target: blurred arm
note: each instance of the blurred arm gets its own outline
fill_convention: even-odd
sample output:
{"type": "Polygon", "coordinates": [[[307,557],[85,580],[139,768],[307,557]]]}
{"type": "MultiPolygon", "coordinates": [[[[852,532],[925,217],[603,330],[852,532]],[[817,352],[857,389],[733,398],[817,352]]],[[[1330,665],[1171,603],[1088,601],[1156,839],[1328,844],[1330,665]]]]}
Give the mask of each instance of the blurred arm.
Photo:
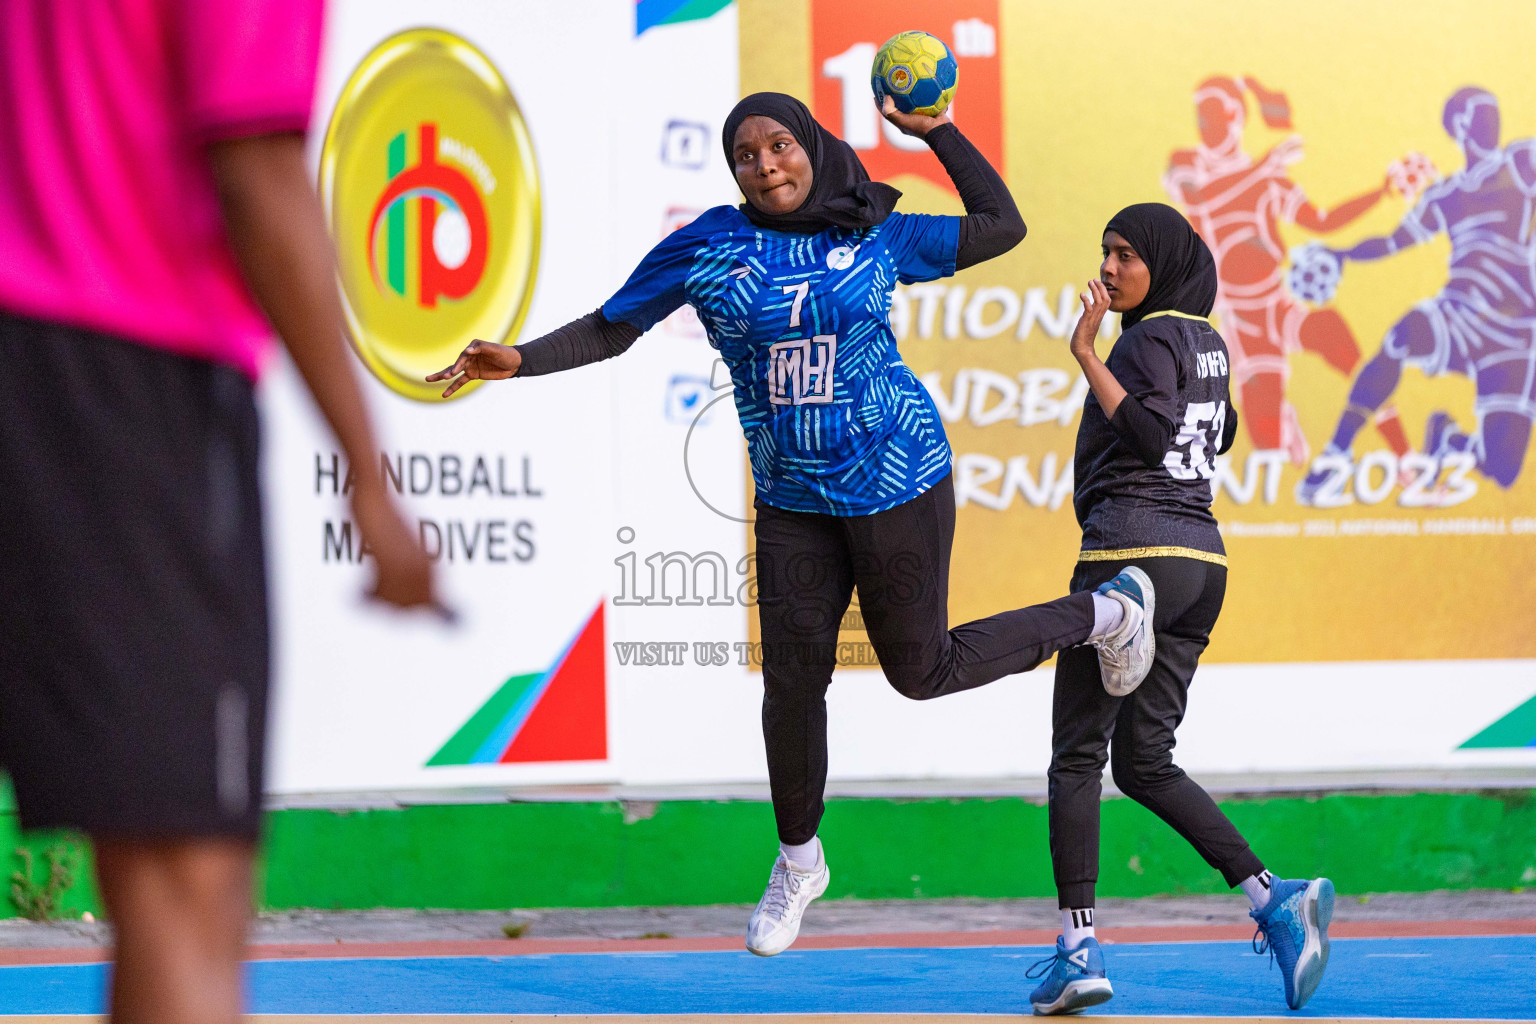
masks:
{"type": "Polygon", "coordinates": [[[378,574],[375,592],[382,599],[405,606],[433,602],[431,568],[386,493],[378,469],[378,449],[355,369],[343,338],[343,318],[336,289],[332,250],[319,201],[309,181],[301,135],[287,132],[211,142],[208,151],[229,239],[249,288],[281,339],[356,473],[355,514],[376,555],[378,574]]]}

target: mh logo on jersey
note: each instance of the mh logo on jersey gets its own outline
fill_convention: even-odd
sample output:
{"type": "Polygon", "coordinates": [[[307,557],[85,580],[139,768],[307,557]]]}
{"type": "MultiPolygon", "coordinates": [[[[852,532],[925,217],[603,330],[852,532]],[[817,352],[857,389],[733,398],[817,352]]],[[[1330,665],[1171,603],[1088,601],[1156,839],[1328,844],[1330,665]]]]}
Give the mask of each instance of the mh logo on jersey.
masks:
{"type": "Polygon", "coordinates": [[[321,192],[337,250],[340,285],[350,338],[360,358],[379,379],[397,393],[421,401],[440,401],[440,389],[422,378],[448,364],[474,338],[503,342],[518,332],[529,307],[536,273],[540,228],[539,181],[530,136],[518,105],[500,72],[483,53],[461,37],[436,29],[413,29],[383,41],[359,63],[342,92],[329,124],[321,157],[321,192]]]}
{"type": "Polygon", "coordinates": [[[821,335],[810,339],[798,339],[774,343],[769,349],[767,379],[770,403],[778,405],[825,404],[833,402],[834,392],[833,376],[837,338],[833,335],[821,335]]]}

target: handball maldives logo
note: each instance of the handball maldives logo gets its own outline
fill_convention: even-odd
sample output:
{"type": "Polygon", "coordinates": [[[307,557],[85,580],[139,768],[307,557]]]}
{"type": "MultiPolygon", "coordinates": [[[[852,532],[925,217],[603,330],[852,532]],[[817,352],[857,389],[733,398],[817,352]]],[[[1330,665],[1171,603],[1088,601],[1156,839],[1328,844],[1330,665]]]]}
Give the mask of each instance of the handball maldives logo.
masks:
{"type": "MultiPolygon", "coordinates": [[[[360,62],[342,92],[329,124],[321,157],[321,191],[337,250],[340,285],[350,338],[360,358],[383,383],[401,395],[421,401],[440,401],[440,390],[422,378],[450,363],[474,337],[502,342],[515,335],[527,314],[536,274],[540,227],[539,181],[530,136],[513,94],[491,60],[464,39],[438,29],[414,29],[386,39],[360,62]]],[[[476,387],[470,383],[454,399],[476,387]]]]}
{"type": "MultiPolygon", "coordinates": [[[[380,236],[386,237],[387,287],[401,297],[407,295],[405,263],[406,206],[415,198],[418,213],[417,303],[424,308],[434,308],[440,296],[461,300],[471,294],[485,272],[488,232],[484,202],[472,179],[451,165],[438,162],[437,124],[419,125],[419,160],[413,167],[405,168],[406,135],[402,133],[393,138],[388,147],[390,181],[374,208],[369,227],[369,260],[375,286],[382,289],[378,257],[380,236]]],[[[472,148],[448,139],[452,151],[468,156],[488,179],[489,172],[472,148]]],[[[493,179],[484,187],[495,188],[493,179]]]]}

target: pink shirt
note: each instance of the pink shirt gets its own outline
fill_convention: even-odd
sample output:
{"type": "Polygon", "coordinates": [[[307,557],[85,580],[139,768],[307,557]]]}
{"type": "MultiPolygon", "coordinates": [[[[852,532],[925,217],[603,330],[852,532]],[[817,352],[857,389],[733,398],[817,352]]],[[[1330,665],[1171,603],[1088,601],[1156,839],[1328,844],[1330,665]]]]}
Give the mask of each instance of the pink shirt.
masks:
{"type": "Polygon", "coordinates": [[[0,4],[0,310],[104,331],[158,348],[233,365],[256,377],[270,343],[271,329],[243,282],[224,231],[205,144],[213,141],[309,127],[322,24],[323,0],[3,0],[0,4]]]}

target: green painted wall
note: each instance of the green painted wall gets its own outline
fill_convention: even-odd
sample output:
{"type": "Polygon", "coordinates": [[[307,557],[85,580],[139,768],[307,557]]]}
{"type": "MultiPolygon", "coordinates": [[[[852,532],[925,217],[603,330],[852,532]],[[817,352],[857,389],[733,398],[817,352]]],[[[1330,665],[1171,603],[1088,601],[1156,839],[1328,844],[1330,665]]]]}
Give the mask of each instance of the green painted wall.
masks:
{"type": "MultiPolygon", "coordinates": [[[[625,808],[613,803],[496,803],[363,811],[291,810],[271,814],[264,869],[264,905],[269,908],[425,907],[462,909],[750,902],[758,898],[774,853],[772,814],[764,803],[681,801],[625,808]]],[[[1297,797],[1226,801],[1222,806],[1271,869],[1288,876],[1329,875],[1345,893],[1517,887],[1536,883],[1536,793],[1512,792],[1297,797]]],[[[831,800],[821,833],[834,871],[829,897],[883,898],[1052,896],[1045,807],[1022,799],[831,800]]],[[[1224,891],[1222,881],[1169,829],[1137,804],[1117,798],[1104,803],[1100,895],[1111,897],[1224,891]]],[[[0,810],[0,850],[9,856],[17,844],[14,813],[0,810]]],[[[94,892],[83,883],[65,904],[71,911],[98,910],[94,892]]],[[[28,837],[28,845],[39,849],[55,837],[28,837]]]]}

